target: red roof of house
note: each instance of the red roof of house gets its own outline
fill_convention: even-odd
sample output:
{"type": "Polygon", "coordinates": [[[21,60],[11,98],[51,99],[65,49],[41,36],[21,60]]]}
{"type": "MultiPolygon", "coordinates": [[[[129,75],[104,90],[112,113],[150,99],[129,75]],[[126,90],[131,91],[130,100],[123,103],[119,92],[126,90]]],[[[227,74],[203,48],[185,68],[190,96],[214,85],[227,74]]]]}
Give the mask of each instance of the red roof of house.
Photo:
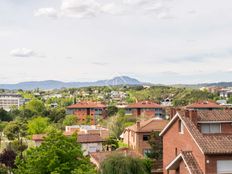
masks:
{"type": "Polygon", "coordinates": [[[185,107],[189,109],[204,108],[222,108],[224,107],[214,102],[210,101],[199,101],[197,102],[196,102],[185,107]]]}
{"type": "Polygon", "coordinates": [[[120,154],[132,157],[139,158],[143,158],[143,156],[139,153],[131,149],[127,148],[120,148],[114,151],[97,152],[90,153],[90,156],[99,164],[100,164],[108,157],[115,154],[120,154]]]}
{"type": "Polygon", "coordinates": [[[198,121],[209,121],[226,122],[232,122],[232,110],[226,109],[228,110],[198,110],[197,113],[198,121]]]}
{"type": "Polygon", "coordinates": [[[103,142],[106,140],[103,140],[99,134],[79,134],[77,138],[77,141],[80,143],[94,143],[103,142]]]}
{"type": "Polygon", "coordinates": [[[129,104],[126,108],[162,108],[162,106],[156,103],[149,101],[141,101],[133,104],[129,104]]]}
{"type": "Polygon", "coordinates": [[[32,135],[32,140],[37,141],[43,141],[44,139],[47,135],[45,134],[36,134],[32,135]]]}
{"type": "Polygon", "coordinates": [[[144,121],[144,120],[139,122],[140,126],[138,128],[137,124],[139,123],[137,123],[131,126],[126,128],[125,130],[131,130],[135,132],[146,132],[159,131],[163,130],[164,127],[168,124],[168,120],[164,120],[152,118],[153,119],[151,119],[144,121]]]}
{"type": "Polygon", "coordinates": [[[106,108],[106,105],[103,104],[98,102],[86,101],[88,102],[79,102],[70,106],[66,107],[69,109],[84,108],[106,108]]]}
{"type": "MultiPolygon", "coordinates": [[[[182,120],[184,125],[193,138],[200,149],[204,154],[232,154],[232,134],[226,134],[228,135],[223,134],[213,135],[206,135],[201,133],[197,127],[198,126],[194,124],[189,117],[186,117],[184,112],[179,110],[175,117],[173,117],[171,121],[168,124],[163,130],[160,134],[160,136],[163,136],[169,129],[172,125],[178,118],[182,120]]],[[[213,111],[209,111],[207,112],[211,112],[213,111]]]]}

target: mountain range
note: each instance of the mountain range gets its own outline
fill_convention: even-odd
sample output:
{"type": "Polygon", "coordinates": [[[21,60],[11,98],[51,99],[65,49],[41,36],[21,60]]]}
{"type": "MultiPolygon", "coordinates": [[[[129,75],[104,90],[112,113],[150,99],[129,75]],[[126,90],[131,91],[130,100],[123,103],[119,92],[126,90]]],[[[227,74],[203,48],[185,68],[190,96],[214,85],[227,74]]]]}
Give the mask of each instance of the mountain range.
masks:
{"type": "Polygon", "coordinates": [[[88,87],[91,86],[109,86],[128,85],[140,85],[147,84],[139,81],[139,80],[126,76],[119,76],[108,80],[101,80],[93,82],[65,82],[52,80],[40,81],[35,81],[23,82],[15,84],[0,84],[0,89],[7,89],[11,90],[18,89],[27,90],[38,89],[36,88],[43,89],[51,89],[70,88],[88,87]]]}
{"type": "MultiPolygon", "coordinates": [[[[12,90],[16,89],[29,90],[38,89],[36,88],[48,90],[49,89],[72,88],[76,88],[94,86],[112,86],[127,85],[131,86],[142,85],[155,85],[151,83],[142,82],[134,78],[133,78],[126,76],[119,76],[111,79],[106,80],[102,80],[91,82],[65,82],[53,80],[38,81],[34,81],[22,82],[14,84],[0,84],[0,89],[5,89],[12,90]]],[[[195,88],[206,87],[215,86],[226,87],[230,87],[232,86],[232,82],[219,82],[215,83],[210,83],[190,84],[180,84],[170,85],[171,86],[178,87],[195,88]]],[[[159,86],[161,85],[160,83],[159,86]]]]}

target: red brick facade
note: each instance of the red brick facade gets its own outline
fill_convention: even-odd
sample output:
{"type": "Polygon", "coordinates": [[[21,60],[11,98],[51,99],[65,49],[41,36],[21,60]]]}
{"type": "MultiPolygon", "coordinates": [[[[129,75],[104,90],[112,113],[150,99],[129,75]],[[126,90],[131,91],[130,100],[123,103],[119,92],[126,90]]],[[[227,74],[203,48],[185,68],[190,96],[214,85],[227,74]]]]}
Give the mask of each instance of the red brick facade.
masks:
{"type": "MultiPolygon", "coordinates": [[[[179,155],[181,151],[192,151],[192,152],[201,168],[204,172],[205,161],[205,158],[203,154],[194,141],[189,133],[186,128],[184,128],[184,132],[183,134],[179,133],[179,122],[177,119],[175,122],[169,129],[163,137],[163,168],[164,174],[168,174],[167,170],[165,170],[168,165],[175,159],[177,155],[179,155]]],[[[170,171],[169,174],[176,174],[175,171],[170,171]]],[[[180,171],[183,170],[183,165],[180,166],[180,171]]]]}
{"type": "Polygon", "coordinates": [[[217,174],[218,166],[218,161],[225,160],[232,162],[232,111],[179,111],[172,119],[166,128],[162,131],[160,135],[163,136],[163,168],[164,174],[183,174],[187,173],[212,174],[217,174]],[[220,133],[207,133],[203,134],[201,131],[201,124],[220,124],[220,133]],[[186,160],[183,154],[191,154],[193,160],[186,160]],[[216,120],[217,116],[220,121],[216,120]],[[197,166],[195,168],[192,166],[197,166]]]}

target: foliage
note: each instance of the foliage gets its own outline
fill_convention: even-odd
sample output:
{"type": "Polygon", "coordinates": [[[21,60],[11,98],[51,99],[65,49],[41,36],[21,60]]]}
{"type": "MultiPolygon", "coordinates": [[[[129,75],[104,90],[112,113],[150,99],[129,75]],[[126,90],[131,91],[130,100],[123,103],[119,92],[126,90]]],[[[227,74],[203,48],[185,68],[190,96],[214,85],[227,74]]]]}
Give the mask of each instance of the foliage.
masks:
{"type": "Polygon", "coordinates": [[[48,118],[42,117],[38,117],[31,119],[28,123],[28,133],[32,135],[33,134],[40,134],[45,133],[47,128],[48,128],[49,124],[49,122],[48,118]]]}
{"type": "Polygon", "coordinates": [[[63,119],[63,124],[64,126],[68,126],[75,125],[77,122],[77,117],[74,115],[66,115],[64,121],[63,119]]]}
{"type": "Polygon", "coordinates": [[[148,166],[148,163],[143,159],[135,158],[128,156],[120,155],[119,154],[115,155],[109,156],[106,160],[105,159],[101,165],[101,174],[141,174],[150,174],[151,172],[150,166],[148,166]]]}
{"type": "Polygon", "coordinates": [[[12,121],[12,116],[6,111],[2,108],[0,108],[0,121],[12,121]]]}
{"type": "Polygon", "coordinates": [[[1,164],[0,165],[0,174],[8,174],[8,171],[7,167],[1,164]]]}
{"type": "Polygon", "coordinates": [[[50,120],[52,122],[56,123],[64,119],[66,114],[65,109],[63,108],[52,108],[54,109],[49,109],[46,114],[47,116],[50,120]]]}
{"type": "Polygon", "coordinates": [[[26,125],[24,121],[20,120],[16,120],[16,121],[9,122],[6,126],[3,131],[5,136],[10,140],[18,139],[19,141],[20,137],[24,137],[26,134],[26,125]]]}
{"type": "Polygon", "coordinates": [[[69,137],[65,137],[62,133],[52,132],[48,136],[45,140],[40,146],[33,149],[30,149],[26,151],[25,155],[23,160],[20,160],[18,156],[16,160],[17,169],[15,170],[15,174],[59,174],[75,173],[77,171],[82,171],[87,173],[93,169],[91,164],[88,158],[84,157],[81,148],[80,144],[78,144],[76,140],[76,136],[69,137]]]}
{"type": "Polygon", "coordinates": [[[46,109],[44,104],[43,101],[39,100],[34,98],[34,99],[31,100],[25,104],[22,108],[23,109],[32,111],[35,115],[43,115],[43,114],[46,109]]]}
{"type": "Polygon", "coordinates": [[[127,115],[123,115],[125,116],[119,116],[111,117],[107,120],[108,126],[107,124],[108,129],[109,127],[110,133],[111,136],[117,138],[115,139],[119,139],[121,134],[122,134],[125,128],[129,126],[134,124],[136,122],[136,118],[132,117],[134,116],[127,115]]]}
{"type": "Polygon", "coordinates": [[[10,149],[12,149],[14,152],[19,153],[20,153],[26,150],[28,147],[27,143],[26,143],[21,140],[15,140],[11,142],[10,142],[7,148],[10,149]]]}
{"type": "Polygon", "coordinates": [[[110,137],[107,139],[106,140],[106,141],[102,144],[108,148],[111,148],[111,150],[114,150],[118,148],[119,146],[118,140],[114,137],[110,137]]]}
{"type": "Polygon", "coordinates": [[[16,158],[16,154],[17,155],[13,150],[9,149],[4,149],[2,153],[0,155],[0,163],[1,163],[10,168],[11,168],[15,167],[14,163],[16,158]]]}
{"type": "Polygon", "coordinates": [[[159,132],[152,132],[150,136],[150,137],[149,141],[148,141],[152,149],[152,151],[150,153],[146,154],[149,158],[152,158],[158,160],[162,160],[163,158],[163,144],[162,137],[159,136],[159,132]]]}
{"type": "Polygon", "coordinates": [[[118,108],[115,106],[111,105],[107,107],[107,114],[108,116],[112,116],[116,115],[117,111],[118,113],[118,108]]]}

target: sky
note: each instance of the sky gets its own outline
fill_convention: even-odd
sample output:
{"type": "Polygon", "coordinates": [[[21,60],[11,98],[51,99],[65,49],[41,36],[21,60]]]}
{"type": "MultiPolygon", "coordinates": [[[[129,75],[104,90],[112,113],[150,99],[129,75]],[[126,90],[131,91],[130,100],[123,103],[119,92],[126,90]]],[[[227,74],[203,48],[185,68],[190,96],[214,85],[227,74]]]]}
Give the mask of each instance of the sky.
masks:
{"type": "Polygon", "coordinates": [[[111,77],[126,75],[143,81],[162,84],[192,83],[232,81],[232,0],[226,0],[0,0],[0,83],[15,83],[25,81],[52,80],[69,81],[92,81],[113,78],[111,77]]]}

